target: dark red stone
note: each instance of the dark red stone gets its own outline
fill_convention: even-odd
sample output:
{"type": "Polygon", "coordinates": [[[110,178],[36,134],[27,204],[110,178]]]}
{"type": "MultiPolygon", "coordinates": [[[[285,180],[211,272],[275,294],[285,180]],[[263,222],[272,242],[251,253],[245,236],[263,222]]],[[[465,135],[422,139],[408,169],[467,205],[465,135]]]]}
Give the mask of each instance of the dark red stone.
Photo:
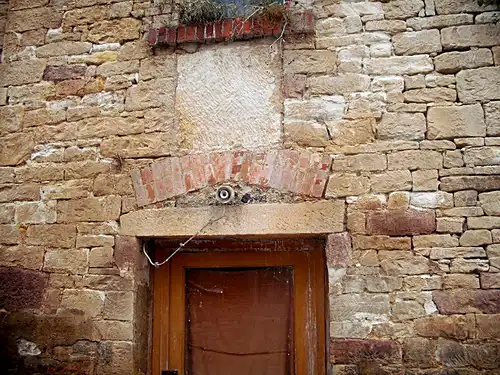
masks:
{"type": "Polygon", "coordinates": [[[382,364],[397,364],[402,362],[402,353],[400,345],[396,342],[388,340],[372,340],[350,339],[340,340],[342,339],[333,339],[330,343],[330,352],[332,363],[337,364],[354,364],[361,363],[368,360],[379,362],[382,364]]]}
{"type": "Polygon", "coordinates": [[[36,308],[40,307],[47,284],[48,276],[40,272],[31,271],[15,268],[0,268],[0,307],[10,312],[30,308],[36,308]]]}
{"type": "Polygon", "coordinates": [[[405,211],[399,210],[394,210],[372,211],[367,214],[367,228],[368,234],[401,235],[406,235],[429,234],[434,232],[436,228],[435,212],[430,210],[422,210],[410,209],[405,211]]]}
{"type": "Polygon", "coordinates": [[[84,77],[87,68],[86,65],[66,65],[56,66],[50,65],[46,67],[43,75],[43,79],[47,81],[61,81],[82,78],[84,77]]]}
{"type": "Polygon", "coordinates": [[[500,314],[500,290],[456,290],[454,291],[433,291],[433,300],[441,314],[448,315],[454,314],[473,313],[500,314]]]}
{"type": "Polygon", "coordinates": [[[325,249],[327,262],[327,266],[330,268],[343,268],[347,267],[351,265],[352,257],[352,251],[351,238],[348,233],[336,233],[328,236],[326,245],[325,249]]]}

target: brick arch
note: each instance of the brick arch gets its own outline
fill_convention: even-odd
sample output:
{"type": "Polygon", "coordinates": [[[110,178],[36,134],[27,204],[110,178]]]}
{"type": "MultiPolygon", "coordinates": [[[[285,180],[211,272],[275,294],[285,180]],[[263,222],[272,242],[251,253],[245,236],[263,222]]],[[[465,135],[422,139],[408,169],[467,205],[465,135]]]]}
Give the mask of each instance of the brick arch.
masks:
{"type": "Polygon", "coordinates": [[[196,154],[179,157],[169,157],[155,161],[146,168],[132,170],[132,178],[137,204],[141,207],[204,188],[230,182],[241,182],[266,188],[273,188],[281,191],[319,198],[323,196],[329,172],[332,162],[332,157],[327,154],[304,151],[285,150],[275,151],[244,151],[196,154]]]}

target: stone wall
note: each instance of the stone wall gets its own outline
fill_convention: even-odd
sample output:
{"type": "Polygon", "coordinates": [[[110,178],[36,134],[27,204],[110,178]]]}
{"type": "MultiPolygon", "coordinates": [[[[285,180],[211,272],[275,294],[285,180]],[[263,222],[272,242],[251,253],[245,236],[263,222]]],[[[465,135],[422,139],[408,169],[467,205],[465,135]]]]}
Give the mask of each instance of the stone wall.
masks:
{"type": "Polygon", "coordinates": [[[0,66],[0,278],[1,369],[22,374],[147,374],[149,291],[148,269],[136,238],[120,235],[120,216],[145,208],[169,206],[197,207],[212,204],[213,188],[228,180],[253,202],[268,203],[333,200],[346,207],[343,233],[330,235],[328,243],[330,368],[341,374],[494,374],[500,372],[500,13],[493,5],[479,6],[475,0],[399,0],[378,2],[320,0],[304,2],[315,14],[315,35],[275,43],[275,38],[224,44],[150,48],[145,36],[151,27],[177,19],[171,3],[156,4],[135,0],[9,0],[3,45],[5,60],[0,66]]]}

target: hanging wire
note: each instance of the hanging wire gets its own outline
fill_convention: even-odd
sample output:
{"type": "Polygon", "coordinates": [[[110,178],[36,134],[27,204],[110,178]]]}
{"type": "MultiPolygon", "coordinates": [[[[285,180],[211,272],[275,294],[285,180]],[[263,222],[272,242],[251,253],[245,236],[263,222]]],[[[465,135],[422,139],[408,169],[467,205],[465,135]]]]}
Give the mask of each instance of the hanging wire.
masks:
{"type": "Polygon", "coordinates": [[[188,239],[184,242],[179,244],[179,247],[162,262],[154,262],[151,258],[147,252],[146,247],[146,242],[143,243],[143,252],[150,264],[156,268],[158,268],[167,263],[168,263],[173,256],[199,235],[200,235],[202,231],[212,224],[222,219],[225,215],[225,211],[226,207],[224,205],[222,214],[220,217],[211,219],[199,230],[188,239]]]}

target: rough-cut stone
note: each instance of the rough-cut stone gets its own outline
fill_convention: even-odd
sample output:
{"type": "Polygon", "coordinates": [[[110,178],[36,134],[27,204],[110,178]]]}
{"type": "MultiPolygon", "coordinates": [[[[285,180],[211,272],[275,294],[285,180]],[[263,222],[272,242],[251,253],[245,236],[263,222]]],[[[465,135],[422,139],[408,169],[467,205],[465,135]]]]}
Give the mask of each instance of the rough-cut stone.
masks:
{"type": "Polygon", "coordinates": [[[465,221],[465,219],[463,218],[451,217],[446,217],[442,218],[438,218],[437,221],[437,226],[436,228],[437,232],[442,233],[462,233],[465,221]]]}
{"type": "Polygon", "coordinates": [[[395,171],[390,171],[380,174],[373,174],[370,178],[372,191],[376,193],[389,193],[395,191],[407,190],[411,190],[412,184],[412,180],[410,171],[406,170],[397,170],[395,171]]]}
{"type": "Polygon", "coordinates": [[[107,292],[105,301],[103,314],[104,318],[108,319],[128,321],[132,320],[133,316],[133,308],[134,294],[131,292],[107,292]]]}
{"type": "Polygon", "coordinates": [[[36,55],[37,53],[37,57],[49,57],[69,55],[79,55],[91,52],[92,44],[87,42],[67,41],[60,41],[62,42],[49,43],[37,48],[36,55]]]}
{"type": "Polygon", "coordinates": [[[444,49],[447,50],[455,48],[474,47],[489,47],[497,45],[500,34],[500,25],[496,24],[484,24],[480,25],[468,25],[451,27],[441,30],[441,41],[444,49]]]}
{"type": "Polygon", "coordinates": [[[380,371],[378,364],[373,364],[375,361],[379,363],[401,363],[402,353],[400,345],[397,342],[388,340],[381,340],[338,339],[330,341],[330,349],[331,361],[336,364],[367,363],[372,364],[356,366],[356,369],[362,366],[366,366],[367,371],[380,371]]]}
{"type": "Polygon", "coordinates": [[[434,260],[443,259],[450,259],[462,257],[463,258],[474,258],[485,257],[486,253],[482,247],[458,247],[456,248],[434,248],[430,250],[430,258],[434,260]]]}
{"type": "Polygon", "coordinates": [[[11,63],[2,63],[0,66],[0,86],[16,86],[39,82],[42,80],[42,76],[47,62],[43,59],[35,59],[31,60],[19,61],[11,63]]]}
{"type": "Polygon", "coordinates": [[[42,201],[40,202],[25,202],[16,206],[16,210],[15,219],[16,223],[23,224],[48,224],[56,222],[56,213],[55,209],[56,203],[55,201],[42,201]]]}
{"type": "Polygon", "coordinates": [[[330,176],[327,186],[325,194],[326,198],[333,198],[344,197],[354,195],[361,195],[370,192],[370,178],[363,176],[359,176],[353,173],[335,173],[330,176]]]}
{"type": "Polygon", "coordinates": [[[424,8],[424,2],[420,0],[407,0],[409,1],[401,0],[395,0],[387,3],[383,3],[384,16],[388,19],[404,19],[418,15],[420,11],[424,8]]]}
{"type": "Polygon", "coordinates": [[[88,249],[64,249],[60,250],[56,249],[48,249],[45,255],[43,269],[47,272],[79,274],[86,274],[88,267],[88,249]]]}
{"type": "Polygon", "coordinates": [[[434,102],[454,102],[456,99],[456,90],[454,89],[442,87],[436,87],[434,88],[428,88],[409,90],[404,93],[404,100],[407,102],[423,103],[434,102]]]}
{"type": "Polygon", "coordinates": [[[97,198],[86,198],[77,200],[63,201],[58,201],[57,208],[57,218],[58,222],[62,222],[101,221],[115,220],[119,218],[121,209],[121,198],[118,196],[109,196],[97,198]]]}
{"type": "Polygon", "coordinates": [[[408,169],[412,170],[421,169],[438,169],[442,168],[443,158],[441,153],[439,152],[427,150],[408,150],[406,151],[399,151],[388,154],[388,169],[392,170],[395,169],[408,169]]]}
{"type": "Polygon", "coordinates": [[[500,189],[500,176],[491,175],[493,176],[459,176],[445,177],[441,178],[440,188],[445,191],[454,192],[452,191],[468,190],[472,189],[480,192],[500,189]]]}
{"type": "Polygon", "coordinates": [[[414,325],[416,333],[421,336],[435,338],[441,337],[450,339],[463,340],[474,337],[475,323],[473,315],[454,315],[452,316],[437,316],[421,318],[414,321],[414,325]]]}
{"type": "MultiPolygon", "coordinates": [[[[344,211],[344,203],[340,201],[321,201],[314,203],[284,204],[258,204],[230,207],[226,208],[224,218],[214,223],[204,231],[204,235],[230,235],[234,234],[247,235],[257,234],[262,235],[269,234],[304,233],[331,233],[343,231],[344,211]],[[232,220],[235,216],[246,217],[244,221],[232,220]]],[[[207,207],[205,208],[169,208],[153,210],[145,210],[122,215],[120,219],[121,226],[120,231],[121,235],[146,237],[167,236],[182,236],[194,234],[211,219],[219,217],[223,211],[217,207],[207,207]]]]}
{"type": "Polygon", "coordinates": [[[62,13],[57,11],[51,7],[36,7],[38,8],[26,9],[9,12],[8,21],[6,25],[6,31],[21,32],[43,28],[50,28],[54,29],[60,26],[62,19],[62,13]]]}
{"type": "Polygon", "coordinates": [[[27,237],[26,242],[31,245],[40,245],[52,247],[58,247],[69,248],[75,246],[76,228],[74,225],[51,224],[53,225],[46,224],[48,225],[37,225],[29,226],[27,232],[27,237]]]}
{"type": "Polygon", "coordinates": [[[354,294],[350,295],[345,295],[337,296],[330,305],[330,315],[334,321],[346,321],[356,317],[357,315],[362,316],[365,314],[372,314],[378,316],[387,316],[390,312],[390,308],[388,295],[366,294],[354,294]]]}
{"type": "Polygon", "coordinates": [[[140,21],[132,18],[123,18],[109,21],[107,20],[93,24],[90,28],[88,36],[88,40],[94,43],[107,43],[116,42],[123,43],[124,41],[135,40],[139,39],[141,23],[140,21]]]}
{"type": "Polygon", "coordinates": [[[44,70],[43,79],[47,81],[55,81],[55,82],[67,80],[71,80],[81,78],[85,75],[87,69],[86,65],[70,65],[54,66],[50,65],[44,70]]]}
{"type": "Polygon", "coordinates": [[[489,100],[500,100],[500,91],[497,89],[500,85],[500,67],[484,67],[476,69],[460,71],[457,75],[457,88],[459,100],[464,103],[472,103],[476,101],[489,100]]]}
{"type": "Polygon", "coordinates": [[[355,145],[372,142],[374,138],[374,128],[375,120],[371,118],[366,119],[348,120],[340,120],[326,121],[329,135],[333,144],[340,145],[355,145]]]}
{"type": "Polygon", "coordinates": [[[329,235],[327,239],[327,243],[325,249],[327,264],[328,268],[345,268],[351,265],[352,259],[352,251],[351,238],[348,233],[338,233],[329,235]]]}
{"type": "Polygon", "coordinates": [[[413,191],[434,191],[438,190],[439,183],[438,180],[438,172],[435,170],[418,170],[412,172],[413,191]]]}
{"type": "Polygon", "coordinates": [[[465,136],[486,136],[486,125],[484,121],[484,115],[481,105],[439,107],[433,107],[428,110],[428,137],[431,139],[453,138],[465,136]]]}
{"type": "Polygon", "coordinates": [[[433,211],[425,210],[418,210],[411,209],[404,211],[390,210],[369,212],[367,216],[367,229],[368,233],[373,234],[402,235],[413,234],[411,235],[432,233],[436,228],[435,215],[433,211]]]}
{"type": "Polygon", "coordinates": [[[467,165],[478,166],[500,165],[500,147],[491,146],[493,147],[482,147],[466,149],[464,153],[464,160],[467,165]]]}
{"type": "Polygon", "coordinates": [[[490,231],[486,230],[466,230],[460,238],[460,246],[481,246],[493,243],[492,242],[492,236],[490,231]]]}
{"type": "Polygon", "coordinates": [[[500,216],[500,192],[496,191],[497,192],[491,192],[483,193],[479,194],[479,199],[480,205],[483,209],[486,215],[496,216],[500,216]]]}
{"type": "Polygon", "coordinates": [[[479,339],[496,339],[500,338],[500,314],[496,314],[492,315],[476,315],[477,327],[477,334],[479,339]]]}
{"type": "Polygon", "coordinates": [[[487,127],[487,135],[494,136],[500,136],[500,102],[490,102],[483,106],[485,114],[485,118],[487,127]]]}
{"type": "Polygon", "coordinates": [[[319,94],[325,94],[332,95],[330,94],[340,95],[357,92],[367,91],[370,86],[370,77],[362,74],[347,73],[331,76],[323,76],[311,77],[309,80],[309,87],[312,93],[319,94]]]}
{"type": "Polygon", "coordinates": [[[337,58],[335,53],[331,51],[319,51],[302,50],[298,51],[285,51],[284,58],[285,71],[288,73],[334,73],[336,69],[336,62],[337,58]]]}
{"type": "Polygon", "coordinates": [[[413,244],[415,248],[422,248],[443,247],[457,247],[459,244],[459,240],[455,237],[450,236],[452,235],[441,235],[434,234],[430,235],[414,236],[413,239],[413,244]]]}
{"type": "Polygon", "coordinates": [[[486,216],[482,217],[471,217],[467,219],[467,223],[469,228],[472,229],[489,229],[500,228],[500,217],[492,216],[486,216]]]}
{"type": "Polygon", "coordinates": [[[492,314],[499,313],[500,309],[500,290],[457,290],[455,291],[433,291],[433,300],[441,314],[445,315],[471,313],[483,313],[492,314]]]}
{"type": "Polygon", "coordinates": [[[104,292],[91,290],[65,290],[62,295],[61,306],[62,308],[73,309],[82,311],[86,315],[91,317],[95,317],[101,314],[103,310],[104,306],[105,295],[104,292]]]}
{"type": "MultiPolygon", "coordinates": [[[[106,157],[114,158],[118,155],[124,158],[135,158],[154,157],[169,156],[178,149],[176,134],[173,134],[173,129],[169,132],[159,132],[110,138],[103,141],[100,145],[101,152],[106,157]]],[[[108,168],[102,168],[102,172],[105,172],[108,168]]]]}
{"type": "Polygon", "coordinates": [[[431,58],[425,55],[420,55],[416,56],[399,56],[383,58],[374,58],[365,60],[364,65],[365,72],[368,74],[379,75],[397,75],[410,74],[427,73],[432,71],[434,67],[431,58]]]}
{"type": "Polygon", "coordinates": [[[441,54],[434,58],[435,67],[436,71],[443,73],[455,73],[465,69],[471,69],[493,65],[493,58],[490,50],[481,48],[482,49],[473,50],[462,52],[450,52],[441,54]]]}
{"type": "Polygon", "coordinates": [[[383,236],[377,235],[379,236],[353,236],[353,246],[354,250],[411,250],[411,241],[409,237],[395,237],[383,236]]]}
{"type": "Polygon", "coordinates": [[[426,129],[426,125],[425,116],[420,113],[395,113],[387,112],[383,114],[381,121],[377,125],[377,138],[385,140],[423,140],[426,129]]]}
{"type": "Polygon", "coordinates": [[[460,274],[450,274],[444,275],[443,285],[443,289],[480,289],[479,277],[476,275],[464,274],[458,273],[460,274]]]}
{"type": "Polygon", "coordinates": [[[89,267],[96,268],[104,268],[113,266],[113,259],[114,249],[111,247],[96,247],[91,250],[89,256],[89,267]]]}
{"type": "Polygon", "coordinates": [[[395,35],[393,38],[394,48],[397,55],[409,55],[429,53],[437,52],[441,52],[442,48],[440,38],[440,34],[438,30],[432,29],[434,30],[428,30],[412,32],[406,32],[395,35]]]}
{"type": "Polygon", "coordinates": [[[395,276],[410,275],[427,274],[430,270],[430,264],[429,259],[423,256],[406,251],[399,251],[391,250],[389,251],[379,251],[380,265],[385,274],[395,276]]]}
{"type": "Polygon", "coordinates": [[[373,154],[357,154],[359,155],[346,156],[334,158],[332,168],[333,171],[379,171],[387,169],[387,163],[385,155],[373,154]]]}
{"type": "Polygon", "coordinates": [[[410,193],[410,204],[417,207],[424,208],[446,208],[453,207],[453,195],[450,193],[438,191],[439,192],[410,193]]]}

